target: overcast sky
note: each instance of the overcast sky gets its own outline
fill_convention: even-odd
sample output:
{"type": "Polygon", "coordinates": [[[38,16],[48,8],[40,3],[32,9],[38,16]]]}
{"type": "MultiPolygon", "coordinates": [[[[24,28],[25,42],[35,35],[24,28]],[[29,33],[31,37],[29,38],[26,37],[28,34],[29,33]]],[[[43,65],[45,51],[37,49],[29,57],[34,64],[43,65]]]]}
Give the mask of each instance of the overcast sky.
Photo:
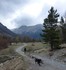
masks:
{"type": "Polygon", "coordinates": [[[9,28],[10,29],[17,28],[15,27],[20,27],[22,25],[31,25],[42,24],[43,22],[43,20],[46,16],[47,18],[48,11],[51,7],[52,6],[59,11],[57,12],[61,14],[59,15],[62,15],[63,16],[66,10],[66,0],[0,0],[0,22],[2,22],[2,24],[3,24],[9,28]]]}

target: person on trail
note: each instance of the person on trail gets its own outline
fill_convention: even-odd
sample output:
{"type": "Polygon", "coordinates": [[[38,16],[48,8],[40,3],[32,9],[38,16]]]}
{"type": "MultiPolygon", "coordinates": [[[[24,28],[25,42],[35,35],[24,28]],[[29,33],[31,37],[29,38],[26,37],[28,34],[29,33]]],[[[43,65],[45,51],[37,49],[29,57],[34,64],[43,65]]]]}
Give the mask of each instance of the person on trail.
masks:
{"type": "Polygon", "coordinates": [[[24,48],[24,52],[26,52],[26,48],[24,48]]]}

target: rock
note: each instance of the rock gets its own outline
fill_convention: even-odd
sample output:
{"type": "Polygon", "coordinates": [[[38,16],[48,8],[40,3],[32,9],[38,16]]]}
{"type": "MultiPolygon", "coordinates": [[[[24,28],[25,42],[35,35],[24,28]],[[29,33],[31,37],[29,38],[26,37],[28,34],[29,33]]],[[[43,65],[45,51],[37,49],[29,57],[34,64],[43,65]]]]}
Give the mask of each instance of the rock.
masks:
{"type": "Polygon", "coordinates": [[[65,57],[64,62],[66,62],[66,58],[65,57]]]}

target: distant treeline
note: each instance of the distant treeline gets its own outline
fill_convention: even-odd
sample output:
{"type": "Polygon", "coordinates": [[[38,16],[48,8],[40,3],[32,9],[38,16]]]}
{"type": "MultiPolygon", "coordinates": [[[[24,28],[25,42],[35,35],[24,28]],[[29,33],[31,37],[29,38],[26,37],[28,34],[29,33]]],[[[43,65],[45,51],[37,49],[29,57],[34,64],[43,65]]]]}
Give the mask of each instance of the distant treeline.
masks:
{"type": "Polygon", "coordinates": [[[22,42],[22,43],[25,42],[38,42],[42,40],[38,39],[35,39],[28,36],[16,36],[15,40],[14,38],[15,42],[14,40],[15,43],[22,42]]]}
{"type": "Polygon", "coordinates": [[[22,36],[24,37],[17,36],[13,38],[8,36],[0,35],[0,50],[3,49],[7,48],[7,47],[13,43],[17,43],[16,44],[20,42],[22,43],[25,42],[37,42],[41,40],[31,38],[27,36],[22,36]]]}
{"type": "Polygon", "coordinates": [[[8,44],[9,46],[11,42],[11,38],[3,35],[0,35],[0,50],[8,47],[8,44]]]}
{"type": "MultiPolygon", "coordinates": [[[[12,37],[1,35],[0,36],[0,50],[6,48],[13,43],[17,43],[22,42],[20,43],[27,42],[25,43],[30,42],[40,42],[42,40],[40,39],[35,39],[28,36],[21,36],[17,35],[17,36],[12,38],[12,37]]],[[[61,31],[60,29],[61,33],[60,34],[62,38],[62,43],[66,43],[66,24],[65,23],[61,26],[60,27],[61,31]]]]}

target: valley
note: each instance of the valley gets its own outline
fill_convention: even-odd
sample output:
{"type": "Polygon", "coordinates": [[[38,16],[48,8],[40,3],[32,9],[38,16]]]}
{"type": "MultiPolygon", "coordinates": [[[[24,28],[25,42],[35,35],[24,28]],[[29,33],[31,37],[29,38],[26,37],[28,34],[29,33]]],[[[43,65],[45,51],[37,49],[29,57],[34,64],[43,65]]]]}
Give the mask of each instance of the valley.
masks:
{"type": "MultiPolygon", "coordinates": [[[[66,66],[66,62],[63,60],[61,59],[64,58],[65,60],[66,56],[65,57],[66,54],[65,49],[63,49],[55,51],[51,52],[53,51],[49,51],[50,48],[47,47],[50,45],[46,44],[44,46],[44,44],[40,42],[36,42],[34,43],[22,43],[14,44],[8,48],[1,51],[0,52],[0,57],[1,55],[0,59],[1,61],[1,56],[3,58],[4,56],[5,61],[0,63],[0,70],[8,70],[6,69],[11,70],[11,69],[16,70],[24,70],[22,69],[27,70],[39,70],[37,69],[42,70],[57,70],[55,69],[59,70],[63,70],[64,69],[65,70],[66,68],[65,64],[66,66]],[[32,58],[32,56],[38,58],[39,58],[43,61],[43,65],[42,63],[40,67],[37,63],[36,64],[34,58],[32,58]],[[24,46],[26,48],[26,52],[24,52],[24,46]],[[60,59],[58,58],[63,57],[60,59]],[[52,54],[52,56],[49,55],[52,54]],[[59,54],[56,54],[57,53],[59,54]]],[[[64,46],[66,46],[65,43],[64,46]]]]}
{"type": "Polygon", "coordinates": [[[0,70],[66,70],[66,10],[65,5],[66,7],[66,1],[64,0],[44,0],[46,1],[42,0],[1,0],[0,3],[0,70]]]}

